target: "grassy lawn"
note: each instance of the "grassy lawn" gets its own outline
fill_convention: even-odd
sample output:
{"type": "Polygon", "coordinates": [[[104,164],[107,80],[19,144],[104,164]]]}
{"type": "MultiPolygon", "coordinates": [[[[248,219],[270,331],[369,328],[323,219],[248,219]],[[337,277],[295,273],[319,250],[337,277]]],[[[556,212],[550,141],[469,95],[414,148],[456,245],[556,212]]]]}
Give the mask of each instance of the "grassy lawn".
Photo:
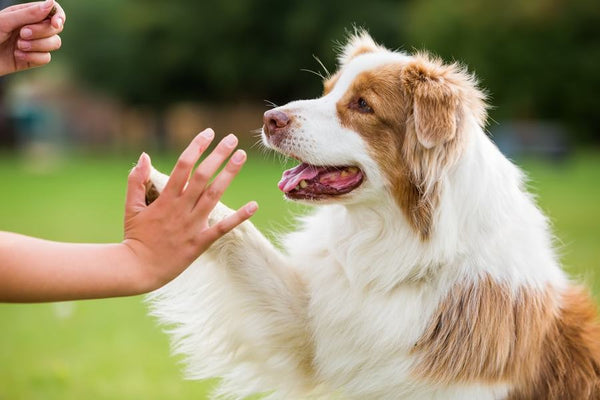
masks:
{"type": "MultiPolygon", "coordinates": [[[[182,380],[178,360],[169,355],[167,338],[147,315],[141,296],[132,298],[35,305],[0,305],[0,400],[39,399],[204,399],[210,384],[182,380]]],[[[85,242],[111,242],[121,240],[121,224],[126,175],[135,158],[78,156],[54,165],[35,169],[13,156],[0,153],[0,179],[3,189],[0,198],[0,230],[7,230],[58,240],[85,242]]],[[[531,178],[530,187],[538,194],[541,207],[551,216],[560,242],[560,250],[568,270],[592,284],[596,295],[600,293],[600,153],[585,153],[561,165],[550,165],[535,160],[523,163],[531,178]]],[[[234,208],[251,199],[257,200],[261,207],[253,221],[264,231],[284,230],[290,228],[294,213],[301,213],[301,208],[284,202],[276,186],[282,170],[280,163],[254,155],[226,196],[225,202],[234,208]]],[[[161,170],[169,171],[174,158],[165,157],[155,161],[161,170]]]]}

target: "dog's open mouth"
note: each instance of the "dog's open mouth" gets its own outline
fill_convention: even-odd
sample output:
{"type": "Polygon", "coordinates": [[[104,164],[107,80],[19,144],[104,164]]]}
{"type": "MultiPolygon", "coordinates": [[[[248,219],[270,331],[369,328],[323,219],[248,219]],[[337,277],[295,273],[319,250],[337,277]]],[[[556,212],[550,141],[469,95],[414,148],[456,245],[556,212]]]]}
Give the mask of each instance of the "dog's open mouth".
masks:
{"type": "Polygon", "coordinates": [[[364,175],[358,167],[352,166],[316,166],[302,163],[296,167],[285,171],[279,183],[279,189],[283,191],[288,198],[302,200],[320,200],[348,193],[360,186],[364,179],[364,175]]]}

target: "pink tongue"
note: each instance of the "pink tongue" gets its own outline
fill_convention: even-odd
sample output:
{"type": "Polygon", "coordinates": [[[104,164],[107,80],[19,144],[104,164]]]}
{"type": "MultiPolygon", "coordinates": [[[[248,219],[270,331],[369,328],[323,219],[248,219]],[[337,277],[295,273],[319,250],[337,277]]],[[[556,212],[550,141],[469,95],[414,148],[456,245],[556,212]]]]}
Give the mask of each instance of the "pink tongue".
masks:
{"type": "Polygon", "coordinates": [[[312,179],[317,176],[322,168],[317,167],[303,163],[296,167],[289,170],[284,171],[282,178],[278,185],[279,189],[286,193],[297,187],[302,180],[308,180],[312,179]]]}

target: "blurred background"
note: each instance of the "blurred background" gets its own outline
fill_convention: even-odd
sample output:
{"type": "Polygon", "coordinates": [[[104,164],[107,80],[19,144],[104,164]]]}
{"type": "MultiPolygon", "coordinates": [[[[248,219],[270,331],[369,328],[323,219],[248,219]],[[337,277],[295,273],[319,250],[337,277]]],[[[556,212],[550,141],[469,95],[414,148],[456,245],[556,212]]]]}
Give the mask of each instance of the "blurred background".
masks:
{"type": "MultiPolygon", "coordinates": [[[[596,299],[600,293],[600,7],[596,0],[505,0],[501,2],[478,0],[330,1],[216,0],[105,0],[99,1],[63,0],[67,16],[62,49],[54,54],[51,65],[0,79],[0,179],[3,189],[0,198],[0,229],[56,240],[83,242],[112,242],[121,240],[126,175],[142,151],[150,153],[156,166],[168,172],[181,149],[197,132],[210,125],[220,136],[234,132],[250,155],[248,164],[226,195],[225,201],[234,208],[253,198],[262,206],[254,221],[265,233],[290,230],[295,216],[307,210],[283,201],[276,184],[286,163],[256,145],[266,103],[283,104],[291,100],[320,96],[321,79],[303,69],[325,73],[316,58],[330,71],[335,70],[335,50],[355,25],[367,28],[375,39],[389,48],[411,51],[426,49],[449,61],[458,60],[477,74],[493,105],[488,131],[500,148],[530,175],[529,186],[554,224],[559,252],[569,273],[592,286],[596,299]]],[[[147,314],[142,296],[133,298],[34,305],[0,305],[0,399],[205,399],[212,383],[183,381],[178,358],[170,357],[167,338],[147,314]]],[[[0,0],[0,8],[16,3],[0,0]]]]}

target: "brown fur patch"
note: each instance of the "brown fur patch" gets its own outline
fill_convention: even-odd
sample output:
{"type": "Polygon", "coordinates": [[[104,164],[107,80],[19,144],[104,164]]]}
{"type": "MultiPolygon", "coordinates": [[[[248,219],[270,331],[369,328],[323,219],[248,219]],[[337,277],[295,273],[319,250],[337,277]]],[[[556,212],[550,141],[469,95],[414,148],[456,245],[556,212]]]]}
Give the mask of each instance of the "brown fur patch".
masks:
{"type": "Polygon", "coordinates": [[[523,288],[515,290],[488,277],[468,285],[457,285],[440,304],[429,326],[415,346],[413,351],[419,358],[414,370],[417,376],[445,384],[485,382],[490,383],[509,383],[516,387],[508,398],[512,400],[539,399],[596,399],[599,395],[599,350],[600,330],[595,321],[595,309],[589,298],[578,288],[571,289],[561,298],[557,292],[550,288],[543,291],[523,288]]]}
{"type": "Polygon", "coordinates": [[[152,203],[158,198],[160,194],[157,189],[155,185],[151,183],[150,183],[146,185],[146,189],[145,198],[146,205],[150,205],[152,203]]]}
{"type": "MultiPolygon", "coordinates": [[[[359,74],[337,105],[337,112],[343,125],[361,134],[370,147],[373,155],[390,181],[392,193],[411,225],[425,241],[431,234],[435,217],[434,212],[437,205],[441,189],[439,182],[445,171],[452,166],[459,157],[465,144],[465,137],[461,133],[467,117],[472,118],[479,124],[483,125],[486,115],[486,107],[483,93],[477,89],[475,79],[457,64],[447,65],[424,54],[418,54],[407,64],[397,63],[382,66],[359,74]],[[362,97],[374,109],[373,113],[357,112],[354,104],[362,97]]],[[[326,93],[331,90],[336,80],[326,82],[326,93]]]]}
{"type": "Polygon", "coordinates": [[[533,373],[537,368],[542,350],[542,343],[540,339],[549,330],[556,308],[549,293],[519,290],[515,293],[510,287],[498,283],[487,277],[477,282],[466,285],[458,285],[452,289],[440,304],[429,326],[412,351],[420,357],[415,369],[417,375],[447,384],[452,382],[499,381],[533,373]]]}
{"type": "Polygon", "coordinates": [[[362,43],[364,44],[360,44],[352,49],[352,50],[349,54],[349,58],[350,60],[355,58],[361,55],[371,53],[375,51],[377,49],[368,43],[362,43]]]}
{"type": "Polygon", "coordinates": [[[338,80],[340,75],[340,72],[336,72],[333,76],[329,77],[325,80],[324,79],[323,86],[324,90],[323,91],[323,96],[324,96],[331,92],[338,80]]]}
{"type": "Polygon", "coordinates": [[[545,337],[539,339],[543,344],[535,376],[530,381],[524,382],[515,389],[509,396],[509,400],[565,400],[600,399],[600,326],[597,320],[597,309],[586,290],[580,287],[571,287],[562,297],[562,303],[559,316],[553,320],[545,337]]]}
{"type": "Polygon", "coordinates": [[[456,63],[444,64],[441,59],[429,55],[425,53],[418,53],[413,56],[413,60],[407,64],[402,73],[403,83],[411,94],[418,110],[414,118],[423,120],[415,123],[435,140],[441,140],[453,137],[453,129],[459,128],[458,124],[462,116],[467,113],[473,116],[480,126],[484,126],[487,118],[487,105],[485,101],[486,96],[478,87],[476,78],[463,67],[456,63]],[[427,121],[425,116],[435,116],[436,121],[427,121]]]}
{"type": "Polygon", "coordinates": [[[403,76],[405,84],[411,90],[413,99],[413,119],[417,136],[422,145],[428,148],[444,143],[452,139],[456,135],[458,112],[458,97],[452,86],[447,84],[441,74],[437,71],[431,71],[426,64],[418,61],[410,64],[403,69],[403,76]]]}
{"type": "Polygon", "coordinates": [[[344,66],[353,59],[361,55],[386,49],[376,44],[366,31],[362,30],[357,30],[351,35],[350,35],[345,46],[343,47],[338,59],[340,66],[344,66]]]}
{"type": "Polygon", "coordinates": [[[372,154],[388,178],[394,198],[414,229],[425,239],[429,237],[433,214],[433,209],[436,198],[432,196],[425,196],[417,183],[412,169],[403,155],[403,149],[407,140],[406,122],[410,109],[410,103],[403,90],[401,78],[401,65],[389,65],[359,74],[351,86],[337,103],[337,112],[342,124],[360,134],[369,146],[372,154]],[[362,97],[373,109],[373,113],[362,113],[356,110],[356,102],[362,97]]]}

